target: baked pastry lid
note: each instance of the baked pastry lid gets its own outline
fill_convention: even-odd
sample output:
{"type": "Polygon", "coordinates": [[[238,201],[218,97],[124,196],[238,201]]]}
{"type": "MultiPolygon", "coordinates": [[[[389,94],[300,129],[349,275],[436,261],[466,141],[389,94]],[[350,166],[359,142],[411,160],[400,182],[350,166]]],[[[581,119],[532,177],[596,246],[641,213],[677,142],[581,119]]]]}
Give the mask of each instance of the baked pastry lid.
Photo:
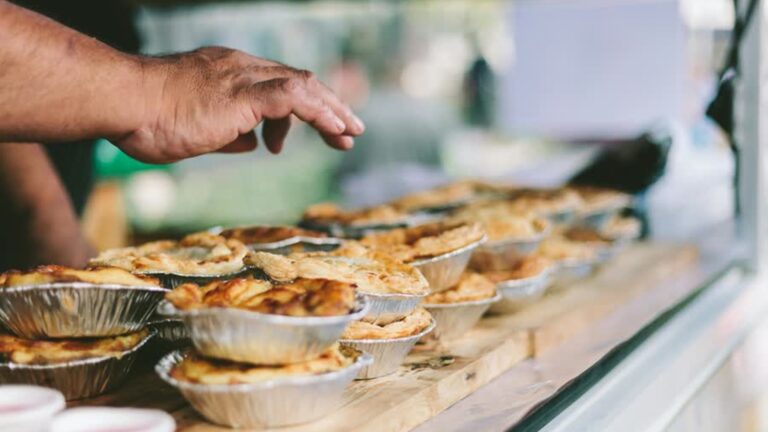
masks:
{"type": "Polygon", "coordinates": [[[207,307],[188,310],[184,310],[176,308],[169,300],[163,300],[158,304],[156,312],[160,316],[172,318],[179,318],[196,317],[226,314],[234,316],[239,316],[244,318],[259,319],[269,324],[304,326],[311,325],[323,325],[344,323],[363,318],[367,313],[370,306],[366,297],[360,293],[356,293],[356,305],[352,312],[343,315],[325,316],[295,316],[270,314],[232,307],[207,307]]]}
{"type": "Polygon", "coordinates": [[[362,344],[378,344],[402,342],[408,342],[413,340],[417,340],[433,331],[436,326],[436,322],[433,316],[429,325],[418,333],[413,335],[396,338],[383,338],[377,339],[373,338],[367,339],[340,339],[338,343],[345,344],[349,343],[362,344]]]}
{"type": "Polygon", "coordinates": [[[485,233],[481,238],[470,243],[462,247],[449,252],[438,255],[433,257],[418,259],[407,263],[412,266],[420,266],[444,260],[448,259],[474,249],[486,242],[488,237],[485,233]]]}
{"type": "MultiPolygon", "coordinates": [[[[342,244],[344,240],[340,238],[332,237],[315,237],[299,235],[295,235],[281,240],[271,242],[249,243],[245,243],[246,247],[252,250],[259,251],[266,251],[283,248],[297,244],[308,244],[318,246],[337,246],[342,244]]],[[[218,235],[225,230],[223,226],[217,226],[209,229],[206,231],[212,234],[218,235]]]]}
{"type": "Polygon", "coordinates": [[[346,367],[336,370],[319,374],[296,375],[274,378],[255,383],[219,384],[203,384],[177,380],[171,376],[172,369],[181,362],[191,350],[181,351],[177,350],[168,354],[156,365],[155,370],[162,380],[174,387],[179,389],[217,393],[225,393],[238,392],[247,393],[253,391],[271,389],[286,385],[306,385],[310,386],[325,382],[333,381],[344,378],[351,369],[359,370],[374,363],[371,355],[357,349],[351,348],[355,350],[357,356],[354,362],[346,367]]]}
{"type": "Polygon", "coordinates": [[[450,303],[423,303],[419,305],[427,309],[448,309],[454,307],[474,306],[478,306],[487,304],[491,304],[501,300],[502,296],[498,289],[493,296],[483,299],[477,300],[456,302],[450,303]]]}
{"type": "Polygon", "coordinates": [[[98,363],[112,359],[119,358],[135,353],[156,335],[156,331],[150,328],[147,335],[134,346],[126,350],[120,352],[119,355],[103,355],[57,363],[43,364],[22,364],[9,361],[7,362],[0,362],[0,368],[7,368],[11,370],[43,370],[58,369],[76,366],[89,365],[94,365],[98,363]]]}

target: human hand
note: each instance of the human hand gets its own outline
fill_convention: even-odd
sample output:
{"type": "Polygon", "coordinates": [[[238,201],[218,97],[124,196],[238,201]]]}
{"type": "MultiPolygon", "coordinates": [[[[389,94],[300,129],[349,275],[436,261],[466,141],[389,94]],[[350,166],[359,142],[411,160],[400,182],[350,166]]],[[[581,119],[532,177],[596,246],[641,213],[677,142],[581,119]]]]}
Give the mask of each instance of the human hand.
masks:
{"type": "Polygon", "coordinates": [[[258,142],[253,128],[263,121],[263,139],[267,148],[274,153],[280,153],[293,115],[306,122],[318,132],[329,146],[342,150],[350,149],[354,145],[353,137],[364,132],[364,125],[342,101],[310,72],[293,68],[226,48],[211,47],[166,57],[142,59],[144,104],[144,113],[141,127],[125,136],[111,139],[115,144],[130,155],[145,162],[164,163],[211,152],[241,152],[255,149],[258,142]]]}

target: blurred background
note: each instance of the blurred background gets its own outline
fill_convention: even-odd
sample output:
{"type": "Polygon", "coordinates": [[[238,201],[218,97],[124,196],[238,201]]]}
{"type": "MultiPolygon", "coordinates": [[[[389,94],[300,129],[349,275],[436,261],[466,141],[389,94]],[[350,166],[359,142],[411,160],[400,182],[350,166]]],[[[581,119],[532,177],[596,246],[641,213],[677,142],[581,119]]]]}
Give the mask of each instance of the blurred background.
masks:
{"type": "Polygon", "coordinates": [[[108,143],[99,143],[95,152],[95,169],[99,182],[85,213],[86,228],[99,247],[113,246],[134,238],[162,237],[218,225],[295,222],[308,204],[331,199],[350,207],[375,204],[407,192],[465,176],[545,186],[562,183],[592,159],[602,148],[622,145],[646,132],[672,143],[664,176],[643,195],[655,237],[687,237],[703,228],[731,217],[733,162],[722,134],[703,114],[713,96],[734,17],[730,0],[497,0],[321,1],[139,2],[134,16],[144,54],[160,54],[220,44],[314,71],[360,113],[368,128],[353,150],[344,154],[326,148],[315,134],[302,126],[292,129],[284,154],[275,157],[262,148],[251,155],[208,155],[168,166],[147,166],[131,160],[108,143]],[[107,219],[99,209],[112,209],[107,219]]]}

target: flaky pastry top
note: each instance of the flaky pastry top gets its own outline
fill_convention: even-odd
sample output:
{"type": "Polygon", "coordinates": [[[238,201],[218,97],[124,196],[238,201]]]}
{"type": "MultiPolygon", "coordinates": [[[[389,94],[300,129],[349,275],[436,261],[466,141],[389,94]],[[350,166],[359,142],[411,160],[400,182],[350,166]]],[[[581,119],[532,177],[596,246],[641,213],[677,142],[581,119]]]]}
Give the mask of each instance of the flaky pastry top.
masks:
{"type": "Polygon", "coordinates": [[[248,251],[244,244],[239,241],[204,232],[190,235],[183,238],[179,241],[159,241],[147,243],[140,246],[106,250],[90,261],[92,265],[105,265],[119,267],[135,273],[158,273],[200,276],[216,276],[237,273],[243,269],[243,259],[248,251]]]}

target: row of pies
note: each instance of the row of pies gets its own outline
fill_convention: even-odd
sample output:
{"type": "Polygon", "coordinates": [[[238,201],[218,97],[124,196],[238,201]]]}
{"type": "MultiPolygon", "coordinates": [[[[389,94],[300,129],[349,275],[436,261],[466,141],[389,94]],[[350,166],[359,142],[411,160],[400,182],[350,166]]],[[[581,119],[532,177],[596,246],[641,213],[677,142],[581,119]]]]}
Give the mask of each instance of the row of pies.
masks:
{"type": "Polygon", "coordinates": [[[440,222],[368,232],[356,240],[338,240],[318,231],[293,227],[248,227],[192,234],[177,241],[162,241],[102,252],[85,271],[48,266],[27,272],[11,271],[0,276],[0,320],[10,332],[0,338],[0,377],[6,383],[30,378],[18,367],[35,366],[36,380],[63,388],[69,398],[89,397],[113,387],[127,374],[136,352],[153,334],[145,325],[153,312],[181,321],[195,349],[168,354],[156,367],[161,377],[181,391],[199,412],[214,422],[235,427],[270,427],[309,421],[337,405],[341,390],[354,378],[373,378],[395,372],[413,346],[428,335],[444,340],[459,337],[474,325],[490,306],[519,306],[519,292],[543,292],[558,268],[574,263],[594,263],[600,254],[638,228],[635,221],[616,217],[617,201],[602,191],[590,199],[585,189],[574,199],[575,190],[541,191],[496,188],[474,183],[462,183],[418,196],[406,197],[392,205],[355,212],[341,212],[327,206],[308,209],[305,219],[346,224],[392,221],[387,215],[442,206],[440,222]],[[310,391],[292,402],[314,406],[321,397],[327,409],[308,408],[305,417],[295,409],[282,412],[266,401],[279,396],[281,385],[317,387],[333,378],[337,393],[320,395],[310,391]],[[556,217],[578,200],[583,215],[589,215],[587,203],[610,211],[599,229],[567,226],[556,217]],[[77,388],[92,375],[104,376],[108,378],[84,388],[77,388]],[[37,311],[22,307],[37,302],[46,306],[37,311]],[[83,364],[96,365],[102,372],[93,369],[83,372],[83,364]],[[471,198],[458,192],[473,190],[471,198]]]}

